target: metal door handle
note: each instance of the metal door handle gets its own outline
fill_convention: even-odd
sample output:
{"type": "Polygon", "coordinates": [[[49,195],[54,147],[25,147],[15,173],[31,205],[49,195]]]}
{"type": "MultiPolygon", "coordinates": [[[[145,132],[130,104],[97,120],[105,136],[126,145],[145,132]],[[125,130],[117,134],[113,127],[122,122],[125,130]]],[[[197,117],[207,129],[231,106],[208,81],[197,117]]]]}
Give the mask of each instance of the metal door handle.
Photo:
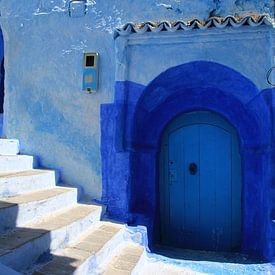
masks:
{"type": "Polygon", "coordinates": [[[197,172],[198,168],[196,163],[190,163],[189,166],[189,171],[191,175],[195,175],[197,172]]]}

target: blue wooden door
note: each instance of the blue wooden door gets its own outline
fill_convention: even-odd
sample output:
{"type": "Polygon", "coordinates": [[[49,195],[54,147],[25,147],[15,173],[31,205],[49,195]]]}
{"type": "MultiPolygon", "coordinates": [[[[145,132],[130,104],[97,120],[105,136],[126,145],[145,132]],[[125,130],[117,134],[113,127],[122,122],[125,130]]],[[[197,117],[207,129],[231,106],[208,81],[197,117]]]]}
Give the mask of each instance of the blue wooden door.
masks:
{"type": "Polygon", "coordinates": [[[208,112],[193,112],[181,116],[169,124],[164,134],[161,146],[160,163],[160,172],[161,234],[162,242],[165,244],[184,248],[227,251],[238,250],[241,242],[241,169],[240,156],[238,150],[238,139],[233,127],[218,115],[208,112]]]}

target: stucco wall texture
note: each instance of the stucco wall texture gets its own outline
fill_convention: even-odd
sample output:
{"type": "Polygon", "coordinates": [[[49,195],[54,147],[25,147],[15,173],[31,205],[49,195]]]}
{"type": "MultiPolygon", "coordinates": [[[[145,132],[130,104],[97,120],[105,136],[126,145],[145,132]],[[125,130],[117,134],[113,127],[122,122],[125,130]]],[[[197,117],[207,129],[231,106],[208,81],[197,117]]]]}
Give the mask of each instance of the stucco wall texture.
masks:
{"type": "MultiPolygon", "coordinates": [[[[79,18],[73,18],[68,15],[68,0],[34,0],[30,1],[0,0],[0,22],[4,37],[6,78],[5,83],[5,118],[5,134],[10,138],[19,138],[22,148],[21,152],[38,156],[40,165],[44,167],[58,169],[63,182],[81,187],[90,198],[99,199],[102,191],[101,180],[100,133],[100,104],[113,102],[114,92],[116,59],[113,30],[128,22],[135,22],[167,20],[189,20],[195,18],[206,20],[209,16],[244,15],[254,13],[274,15],[274,6],[272,0],[229,0],[225,1],[215,0],[196,1],[192,0],[172,0],[168,1],[152,0],[122,0],[102,1],[88,0],[87,14],[79,18]],[[87,51],[97,51],[100,55],[99,93],[89,95],[82,91],[82,68],[83,54],[87,51]]],[[[239,71],[246,60],[222,58],[228,52],[223,50],[224,41],[219,41],[214,49],[209,48],[194,57],[195,48],[189,54],[187,50],[183,59],[186,62],[207,56],[215,62],[214,50],[219,47],[219,59],[228,62],[239,71]]],[[[156,69],[146,72],[146,77],[142,76],[139,58],[136,52],[139,48],[133,46],[132,62],[138,62],[139,66],[129,74],[130,80],[146,85],[161,72],[156,69]]],[[[257,57],[263,71],[273,64],[266,52],[271,48],[272,39],[266,38],[266,41],[257,42],[253,55],[257,57]],[[265,49],[261,52],[262,44],[265,49]]],[[[255,66],[243,68],[243,73],[263,89],[268,87],[259,77],[258,71],[255,66]]],[[[160,70],[165,70],[171,65],[178,65],[176,60],[179,54],[173,54],[173,60],[167,61],[166,66],[162,66],[160,70]]],[[[153,67],[155,56],[146,64],[147,68],[153,67]]],[[[250,51],[251,46],[244,42],[244,46],[250,51]]],[[[155,46],[150,49],[156,53],[155,46]]],[[[242,43],[238,47],[242,48],[242,43]]]]}

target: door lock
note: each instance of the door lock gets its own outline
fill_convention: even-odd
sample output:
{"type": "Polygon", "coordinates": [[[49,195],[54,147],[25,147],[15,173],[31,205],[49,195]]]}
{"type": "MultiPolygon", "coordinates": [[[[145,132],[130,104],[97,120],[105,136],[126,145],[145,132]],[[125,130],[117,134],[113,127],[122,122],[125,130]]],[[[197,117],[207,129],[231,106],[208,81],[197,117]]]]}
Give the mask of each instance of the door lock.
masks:
{"type": "Polygon", "coordinates": [[[195,175],[197,172],[198,168],[196,163],[190,163],[189,167],[189,171],[191,175],[195,175]]]}

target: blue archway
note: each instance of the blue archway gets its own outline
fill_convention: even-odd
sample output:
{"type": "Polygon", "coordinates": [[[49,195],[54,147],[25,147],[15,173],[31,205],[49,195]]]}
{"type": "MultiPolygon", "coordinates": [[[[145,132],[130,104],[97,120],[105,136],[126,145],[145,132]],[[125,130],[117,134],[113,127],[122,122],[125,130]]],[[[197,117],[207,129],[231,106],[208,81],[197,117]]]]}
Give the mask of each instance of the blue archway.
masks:
{"type": "Polygon", "coordinates": [[[197,61],[171,68],[159,75],[146,87],[130,82],[120,82],[116,84],[116,96],[114,104],[103,105],[101,114],[102,126],[103,197],[103,201],[107,204],[110,215],[129,222],[147,225],[151,242],[153,242],[159,213],[158,191],[158,170],[157,165],[160,137],[167,124],[174,118],[180,114],[196,110],[206,110],[214,112],[225,118],[236,130],[239,137],[242,161],[243,187],[243,236],[242,251],[257,255],[266,256],[268,252],[268,215],[266,199],[266,194],[271,175],[268,171],[270,155],[268,148],[271,142],[271,126],[269,109],[263,95],[251,81],[233,69],[216,63],[203,61],[197,61]]]}

